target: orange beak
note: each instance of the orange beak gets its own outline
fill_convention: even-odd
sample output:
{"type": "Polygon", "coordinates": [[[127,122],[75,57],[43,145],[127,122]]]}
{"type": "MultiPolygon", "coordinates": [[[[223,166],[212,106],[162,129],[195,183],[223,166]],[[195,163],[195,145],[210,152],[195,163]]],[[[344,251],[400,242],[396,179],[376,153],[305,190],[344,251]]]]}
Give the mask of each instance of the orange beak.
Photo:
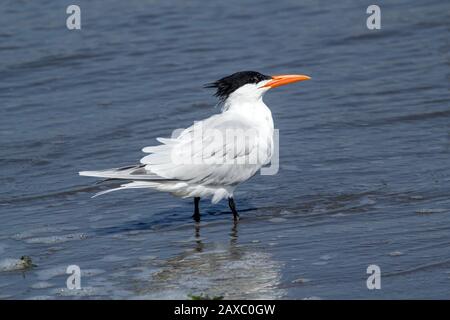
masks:
{"type": "Polygon", "coordinates": [[[261,87],[268,87],[273,88],[285,85],[296,82],[303,81],[311,79],[309,76],[303,75],[274,75],[276,76],[272,76],[272,80],[271,80],[263,86],[261,87]]]}

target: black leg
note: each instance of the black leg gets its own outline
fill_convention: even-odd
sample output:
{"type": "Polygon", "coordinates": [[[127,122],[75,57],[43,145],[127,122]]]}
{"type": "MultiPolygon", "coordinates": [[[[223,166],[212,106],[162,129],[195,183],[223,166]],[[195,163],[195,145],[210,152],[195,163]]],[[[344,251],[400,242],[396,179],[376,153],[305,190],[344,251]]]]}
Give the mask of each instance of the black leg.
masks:
{"type": "Polygon", "coordinates": [[[229,206],[233,214],[233,217],[235,221],[239,220],[239,215],[236,209],[235,203],[233,198],[231,196],[229,199],[228,197],[229,206]]]}
{"type": "Polygon", "coordinates": [[[193,219],[198,222],[199,220],[200,222],[200,212],[199,207],[200,197],[195,197],[194,200],[194,206],[195,206],[194,210],[193,219]]]}

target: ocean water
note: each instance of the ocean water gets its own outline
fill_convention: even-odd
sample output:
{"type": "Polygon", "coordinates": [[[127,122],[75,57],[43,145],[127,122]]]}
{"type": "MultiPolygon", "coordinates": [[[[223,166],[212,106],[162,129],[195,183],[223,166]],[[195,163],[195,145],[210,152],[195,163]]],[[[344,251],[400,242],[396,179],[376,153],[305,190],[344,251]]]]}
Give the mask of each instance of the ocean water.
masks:
{"type": "Polygon", "coordinates": [[[103,2],[80,0],[82,30],[70,31],[65,27],[67,1],[6,1],[0,10],[0,286],[1,299],[172,299],[200,295],[230,299],[327,299],[450,298],[450,23],[449,1],[381,1],[381,30],[367,30],[366,23],[368,1],[178,1],[140,0],[103,2]],[[266,74],[300,73],[310,75],[313,80],[273,90],[264,96],[280,132],[280,171],[274,176],[257,176],[237,189],[235,196],[242,219],[235,225],[226,203],[201,202],[202,222],[192,221],[193,200],[178,199],[166,194],[143,190],[125,191],[90,199],[93,194],[105,188],[89,178],[79,177],[76,172],[135,164],[142,156],[141,148],[155,143],[155,137],[169,136],[173,130],[220,111],[210,89],[203,88],[204,84],[240,70],[256,70],[266,74]],[[81,267],[81,290],[66,289],[66,269],[70,264],[81,267]],[[374,264],[381,269],[381,290],[367,290],[367,266],[374,264]],[[31,257],[33,267],[20,260],[21,256],[31,257]]]}

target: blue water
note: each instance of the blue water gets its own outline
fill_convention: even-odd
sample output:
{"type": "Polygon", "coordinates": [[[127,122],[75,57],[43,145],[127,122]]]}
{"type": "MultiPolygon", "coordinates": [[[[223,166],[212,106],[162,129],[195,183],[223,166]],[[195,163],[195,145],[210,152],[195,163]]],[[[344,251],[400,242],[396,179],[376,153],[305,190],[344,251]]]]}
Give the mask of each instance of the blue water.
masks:
{"type": "Polygon", "coordinates": [[[6,1],[0,10],[0,181],[0,299],[111,298],[186,298],[190,295],[223,296],[229,298],[333,299],[450,298],[450,149],[449,36],[450,6],[448,1],[381,1],[382,29],[369,31],[366,27],[368,1],[144,1],[76,1],[81,8],[82,30],[69,32],[65,25],[67,1],[6,1]],[[146,190],[125,191],[93,199],[89,198],[104,187],[76,174],[80,170],[109,168],[136,163],[142,157],[141,148],[155,143],[155,137],[171,135],[171,131],[218,112],[213,92],[202,85],[240,70],[256,70],[266,74],[300,73],[312,76],[313,80],[276,89],[264,96],[280,132],[280,172],[273,176],[256,176],[238,189],[235,195],[242,219],[235,227],[226,203],[201,202],[203,218],[200,224],[192,222],[192,201],[146,190]],[[81,290],[66,289],[66,266],[76,264],[82,269],[81,290]],[[381,290],[366,289],[366,268],[373,263],[381,268],[381,290]],[[25,254],[36,264],[31,268],[14,267],[14,262],[25,254]]]}

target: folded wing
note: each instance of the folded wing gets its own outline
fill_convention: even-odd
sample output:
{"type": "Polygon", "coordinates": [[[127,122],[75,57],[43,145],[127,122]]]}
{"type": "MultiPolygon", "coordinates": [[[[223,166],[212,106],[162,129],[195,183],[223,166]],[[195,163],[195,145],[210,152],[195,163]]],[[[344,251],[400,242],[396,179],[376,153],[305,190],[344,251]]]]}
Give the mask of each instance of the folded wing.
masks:
{"type": "Polygon", "coordinates": [[[250,119],[245,119],[231,112],[225,112],[196,123],[192,126],[184,130],[176,137],[170,139],[164,138],[158,138],[160,145],[143,148],[143,152],[150,153],[140,160],[147,173],[165,179],[181,180],[191,183],[198,183],[214,185],[233,185],[245,181],[255,174],[262,166],[270,161],[272,150],[271,139],[256,131],[250,119]]]}

